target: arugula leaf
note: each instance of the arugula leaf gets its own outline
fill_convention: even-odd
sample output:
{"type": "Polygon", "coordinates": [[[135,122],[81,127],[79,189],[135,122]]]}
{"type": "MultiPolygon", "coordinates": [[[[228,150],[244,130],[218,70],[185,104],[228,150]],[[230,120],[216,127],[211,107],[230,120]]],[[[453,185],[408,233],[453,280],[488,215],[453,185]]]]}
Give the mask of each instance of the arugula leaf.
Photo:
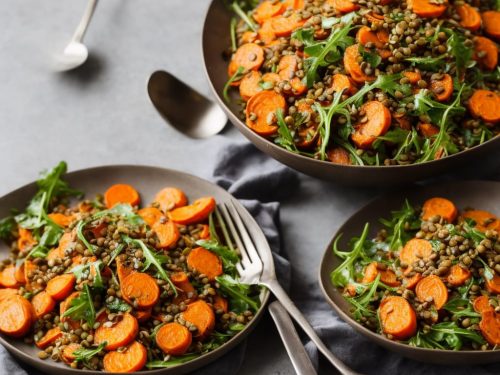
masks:
{"type": "Polygon", "coordinates": [[[149,369],[160,368],[169,368],[177,366],[190,361],[200,356],[198,355],[200,354],[187,354],[185,355],[176,357],[172,356],[170,357],[168,361],[162,361],[158,360],[152,361],[146,363],[146,367],[149,369]]]}
{"type": "Polygon", "coordinates": [[[455,318],[466,317],[476,318],[480,318],[481,316],[479,313],[475,312],[471,303],[469,299],[465,298],[455,297],[447,302],[443,308],[444,309],[452,313],[455,318]]]}
{"type": "Polygon", "coordinates": [[[48,221],[43,229],[43,233],[39,239],[36,245],[27,255],[23,260],[33,257],[39,257],[44,258],[48,253],[51,247],[55,246],[58,243],[63,231],[59,226],[51,221],[48,221]]]}
{"type": "Polygon", "coordinates": [[[363,58],[363,60],[370,64],[373,68],[377,67],[381,62],[382,60],[381,56],[377,53],[373,53],[368,51],[361,45],[360,46],[360,53],[363,58]]]}
{"type": "Polygon", "coordinates": [[[170,258],[157,252],[152,250],[141,240],[133,239],[127,236],[122,236],[123,240],[129,245],[137,246],[142,249],[145,260],[143,270],[144,271],[148,270],[152,265],[157,271],[159,277],[166,281],[170,286],[176,297],[177,295],[177,291],[174,285],[168,275],[164,268],[163,270],[162,264],[168,262],[170,258]]]}
{"type": "Polygon", "coordinates": [[[230,27],[231,47],[231,51],[234,53],[237,49],[236,35],[237,19],[234,17],[231,18],[230,27]]]}
{"type": "Polygon", "coordinates": [[[96,315],[91,292],[88,284],[85,284],[83,289],[77,297],[71,300],[71,304],[69,308],[64,313],[61,317],[66,317],[68,316],[75,320],[84,319],[90,326],[94,326],[96,315]]]}
{"type": "Polygon", "coordinates": [[[91,348],[86,348],[82,347],[74,351],[73,354],[75,357],[75,361],[83,363],[85,367],[89,367],[90,365],[90,359],[91,359],[98,354],[103,351],[104,347],[108,344],[105,340],[104,342],[100,343],[97,347],[91,348]]]}
{"type": "Polygon", "coordinates": [[[127,312],[131,311],[132,307],[127,303],[123,300],[115,297],[112,302],[106,302],[106,308],[114,312],[127,312]]]}
{"type": "Polygon", "coordinates": [[[477,331],[462,328],[458,327],[457,322],[443,322],[433,325],[431,328],[430,334],[433,340],[445,343],[451,349],[455,350],[459,350],[462,346],[464,341],[470,341],[475,342],[482,345],[485,341],[481,334],[477,333],[477,331]]]}
{"type": "Polygon", "coordinates": [[[231,5],[232,10],[244,21],[253,32],[257,32],[257,27],[247,14],[245,12],[237,1],[234,1],[231,5]]]}
{"type": "Polygon", "coordinates": [[[280,108],[276,112],[277,121],[278,125],[278,132],[279,136],[275,138],[275,142],[283,147],[289,151],[294,152],[298,151],[293,140],[293,137],[291,132],[283,118],[283,112],[280,108]]]}
{"type": "Polygon", "coordinates": [[[102,277],[101,270],[104,266],[104,264],[101,260],[97,260],[97,261],[84,264],[78,265],[72,268],[70,272],[74,274],[78,282],[83,278],[88,278],[91,273],[92,268],[94,273],[93,284],[94,287],[100,288],[104,287],[104,283],[102,277]]]}
{"type": "Polygon", "coordinates": [[[462,35],[457,33],[450,29],[443,29],[449,36],[447,43],[448,47],[448,52],[454,56],[455,60],[456,72],[458,80],[462,81],[465,74],[465,70],[470,67],[472,67],[475,63],[472,59],[472,49],[465,46],[464,41],[465,43],[466,38],[462,35]]]}
{"type": "Polygon", "coordinates": [[[391,212],[391,220],[383,219],[378,220],[389,229],[389,235],[387,239],[390,241],[388,246],[392,251],[396,251],[403,247],[403,246],[413,235],[405,230],[405,223],[409,223],[410,227],[410,230],[417,230],[420,226],[420,220],[415,210],[411,205],[407,199],[401,209],[401,210],[391,212]]]}
{"type": "Polygon", "coordinates": [[[12,239],[14,231],[16,230],[17,224],[13,216],[9,216],[0,220],[0,239],[7,241],[12,239]]]}
{"type": "MultiPolygon", "coordinates": [[[[367,222],[364,227],[363,231],[360,237],[356,240],[354,244],[351,253],[343,252],[343,255],[345,255],[343,263],[339,265],[336,269],[332,271],[330,275],[330,279],[333,285],[337,287],[344,287],[355,280],[355,264],[358,259],[364,257],[364,246],[369,230],[369,225],[367,222]]],[[[333,249],[334,253],[339,250],[336,249],[336,244],[334,243],[335,247],[333,249]]]]}
{"type": "Polygon", "coordinates": [[[371,317],[376,316],[377,312],[374,308],[369,306],[371,301],[375,294],[379,285],[380,281],[380,273],[378,273],[374,281],[370,283],[370,287],[365,289],[365,291],[360,295],[356,297],[346,297],[346,300],[354,307],[353,314],[354,318],[359,321],[363,317],[371,317]]]}
{"type": "Polygon", "coordinates": [[[230,88],[232,83],[238,81],[243,77],[246,72],[244,68],[245,67],[239,66],[236,71],[228,80],[224,86],[223,91],[223,97],[226,102],[226,103],[230,103],[230,99],[228,94],[229,88],[230,88]]]}
{"type": "Polygon", "coordinates": [[[252,285],[240,283],[230,276],[228,274],[216,277],[216,280],[220,285],[221,290],[229,297],[232,309],[239,313],[250,309],[256,312],[260,306],[260,300],[257,294],[255,297],[255,290],[252,285]]]}
{"type": "Polygon", "coordinates": [[[437,57],[414,57],[406,58],[405,61],[409,61],[415,65],[427,70],[435,71],[440,69],[445,63],[444,59],[448,56],[444,54],[437,57]]]}

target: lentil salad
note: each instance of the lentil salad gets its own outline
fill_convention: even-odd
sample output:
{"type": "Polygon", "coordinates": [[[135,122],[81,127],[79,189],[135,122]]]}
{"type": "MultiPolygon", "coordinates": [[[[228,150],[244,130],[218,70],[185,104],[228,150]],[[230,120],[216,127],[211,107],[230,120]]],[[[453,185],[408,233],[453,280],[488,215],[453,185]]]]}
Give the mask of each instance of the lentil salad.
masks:
{"type": "Polygon", "coordinates": [[[56,361],[63,361],[73,368],[85,368],[118,372],[127,372],[150,368],[166,368],[182,364],[219,347],[243,329],[260,307],[260,287],[238,283],[236,266],[240,254],[233,246],[212,197],[198,198],[189,204],[186,195],[178,188],[168,187],[159,191],[150,205],[139,209],[140,195],[131,185],[115,184],[93,200],[74,200],[83,196],[80,192],[69,187],[63,178],[67,165],[62,161],[58,166],[44,173],[37,183],[39,189],[24,211],[0,220],[0,237],[11,246],[9,257],[0,263],[0,333],[37,345],[40,359],[51,358],[56,361]]]}
{"type": "Polygon", "coordinates": [[[297,0],[291,1],[235,1],[230,5],[240,18],[233,20],[231,29],[232,53],[228,68],[229,79],[224,91],[225,98],[229,101],[228,90],[237,86],[240,94],[243,116],[250,129],[291,152],[334,163],[360,165],[402,165],[432,161],[476,146],[499,135],[499,102],[498,34],[491,20],[500,15],[496,1],[445,2],[438,4],[432,1],[376,1],[297,0]]]}
{"type": "Polygon", "coordinates": [[[454,203],[445,198],[435,197],[426,201],[421,208],[412,206],[407,200],[401,210],[393,212],[390,219],[379,219],[383,226],[374,239],[368,238],[370,224],[366,224],[361,236],[350,240],[347,251],[340,251],[337,246],[339,237],[334,241],[333,252],[343,262],[330,273],[331,284],[340,289],[351,306],[353,318],[369,329],[390,339],[418,347],[453,350],[496,350],[500,344],[500,310],[498,296],[500,289],[500,244],[498,240],[500,219],[487,211],[467,208],[459,212],[454,203]]]}

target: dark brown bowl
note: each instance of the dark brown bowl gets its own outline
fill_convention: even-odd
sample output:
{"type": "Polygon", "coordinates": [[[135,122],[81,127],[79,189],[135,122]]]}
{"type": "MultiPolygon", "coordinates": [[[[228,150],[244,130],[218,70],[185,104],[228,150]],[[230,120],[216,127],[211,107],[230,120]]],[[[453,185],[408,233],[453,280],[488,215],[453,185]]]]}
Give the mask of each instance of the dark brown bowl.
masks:
{"type": "Polygon", "coordinates": [[[235,89],[230,90],[231,104],[224,102],[222,94],[224,86],[228,78],[227,73],[228,60],[224,58],[224,52],[230,47],[230,21],[234,14],[226,8],[222,0],[213,0],[207,12],[204,25],[202,40],[202,49],[206,73],[213,92],[219,104],[239,131],[261,150],[277,160],[290,167],[306,174],[322,179],[354,186],[388,186],[401,185],[442,175],[454,171],[458,171],[462,174],[466,172],[479,176],[498,169],[500,165],[500,136],[477,147],[442,159],[420,164],[404,166],[348,166],[317,160],[290,152],[257,134],[248,128],[241,119],[240,114],[241,110],[238,104],[239,96],[235,89]]]}
{"type": "MultiPolygon", "coordinates": [[[[219,202],[228,202],[232,196],[221,188],[200,178],[184,173],[172,170],[154,167],[142,166],[121,165],[119,166],[107,166],[85,169],[69,173],[65,177],[71,186],[85,192],[86,197],[92,198],[97,194],[102,193],[111,185],[117,183],[128,183],[137,188],[140,193],[142,202],[151,202],[157,191],[166,186],[175,186],[183,190],[189,198],[211,195],[219,202]]],[[[222,346],[191,361],[173,368],[165,369],[148,370],[147,374],[177,375],[187,373],[204,366],[222,356],[242,341],[256,326],[265,311],[264,307],[270,297],[267,289],[262,296],[262,306],[248,326],[222,346]]],[[[55,362],[49,359],[44,361],[38,358],[37,354],[39,350],[33,345],[27,345],[22,341],[0,335],[0,343],[11,353],[21,361],[47,373],[56,375],[79,374],[83,370],[73,369],[64,364],[55,362]]],[[[23,209],[36,191],[35,183],[31,183],[12,192],[0,198],[0,218],[7,216],[12,208],[23,209]]],[[[265,239],[264,235],[256,222],[252,220],[248,227],[251,235],[265,239]]],[[[4,259],[10,250],[2,241],[0,245],[0,258],[4,259]]],[[[103,372],[86,370],[84,374],[102,374],[103,372]]]]}
{"type": "Polygon", "coordinates": [[[334,240],[342,233],[342,236],[338,243],[339,249],[347,249],[349,240],[353,237],[360,235],[366,222],[371,224],[369,236],[374,236],[381,227],[379,217],[389,218],[391,211],[400,209],[406,197],[412,205],[421,205],[426,199],[436,196],[444,197],[453,201],[459,210],[468,207],[487,210],[500,216],[500,182],[486,181],[467,181],[465,182],[453,182],[427,187],[420,187],[404,191],[400,193],[383,196],[373,201],[351,216],[339,229],[332,239],[325,252],[320,266],[319,279],[320,286],[328,303],[332,306],[339,316],[356,330],[383,347],[415,360],[426,362],[449,365],[468,364],[481,364],[497,362],[500,360],[500,351],[457,351],[419,348],[392,341],[366,328],[353,319],[350,312],[350,306],[338,289],[330,283],[330,274],[341,262],[340,258],[334,255],[332,248],[334,240]]]}

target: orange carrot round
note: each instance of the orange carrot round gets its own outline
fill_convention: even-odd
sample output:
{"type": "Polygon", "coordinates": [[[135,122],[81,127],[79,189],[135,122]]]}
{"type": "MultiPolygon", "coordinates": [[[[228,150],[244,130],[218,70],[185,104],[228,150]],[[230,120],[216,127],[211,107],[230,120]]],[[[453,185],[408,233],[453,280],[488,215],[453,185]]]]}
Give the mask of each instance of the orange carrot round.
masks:
{"type": "Polygon", "coordinates": [[[370,148],[374,141],[380,136],[385,135],[391,124],[391,114],[389,110],[385,105],[378,101],[368,101],[361,107],[361,111],[365,112],[366,120],[367,121],[358,123],[355,127],[355,131],[351,137],[353,142],[360,148],[365,149],[370,148]]]}
{"type": "Polygon", "coordinates": [[[76,291],[71,294],[63,301],[60,304],[60,310],[61,322],[68,322],[68,324],[72,327],[70,328],[76,329],[80,327],[80,322],[74,320],[68,316],[63,316],[66,311],[71,307],[71,303],[73,299],[78,297],[80,293],[80,292],[76,291]]]}
{"type": "Polygon", "coordinates": [[[439,80],[435,79],[431,81],[431,90],[434,94],[437,100],[441,102],[448,101],[451,97],[453,93],[453,81],[452,77],[448,74],[444,74],[442,79],[439,80]]]}
{"type": "Polygon", "coordinates": [[[478,36],[474,38],[474,53],[473,58],[484,68],[489,70],[493,70],[497,67],[498,63],[498,48],[496,44],[490,39],[485,37],[478,36]]]}
{"type": "Polygon", "coordinates": [[[1,289],[0,290],[0,302],[6,299],[11,296],[20,294],[18,289],[10,288],[3,288],[1,289]]]}
{"type": "Polygon", "coordinates": [[[221,310],[225,313],[229,312],[228,311],[228,301],[224,298],[218,295],[217,294],[214,298],[214,300],[213,305],[215,310],[221,310]]]}
{"type": "Polygon", "coordinates": [[[60,226],[64,228],[68,227],[74,219],[74,216],[70,215],[66,215],[59,213],[52,213],[48,215],[48,216],[53,222],[60,226]]]}
{"type": "Polygon", "coordinates": [[[41,291],[41,292],[36,294],[31,300],[32,305],[34,310],[35,316],[38,319],[42,318],[45,315],[53,311],[55,307],[56,303],[54,299],[45,291],[41,291]]]}
{"type": "Polygon", "coordinates": [[[211,212],[215,209],[216,203],[214,198],[210,197],[203,197],[196,200],[190,205],[174,209],[168,213],[169,219],[177,223],[185,225],[194,224],[198,223],[208,218],[211,212]]]}
{"type": "Polygon", "coordinates": [[[171,280],[175,286],[184,292],[188,293],[190,292],[194,292],[195,290],[188,277],[187,274],[181,271],[182,272],[176,272],[172,274],[171,275],[171,280]]]}
{"type": "Polygon", "coordinates": [[[484,337],[491,345],[495,346],[500,345],[500,315],[494,311],[486,311],[482,313],[482,318],[479,325],[481,332],[484,337]]]}
{"type": "Polygon", "coordinates": [[[134,310],[132,313],[139,323],[144,323],[148,321],[151,318],[152,314],[152,309],[150,308],[146,310],[134,310]]]}
{"type": "Polygon", "coordinates": [[[121,320],[111,326],[106,326],[106,323],[101,324],[95,332],[94,339],[94,343],[99,344],[106,341],[107,343],[104,349],[110,351],[129,344],[134,340],[138,332],[138,323],[136,318],[129,313],[124,313],[121,320]]]}
{"type": "Polygon", "coordinates": [[[19,295],[13,295],[0,302],[0,332],[8,336],[18,338],[24,336],[30,329],[34,318],[32,306],[27,299],[19,295]]]}
{"type": "Polygon", "coordinates": [[[448,283],[454,286],[460,286],[464,284],[469,280],[471,276],[471,272],[467,269],[461,267],[461,266],[457,265],[453,265],[450,270],[450,272],[447,278],[448,283]]]}
{"type": "Polygon", "coordinates": [[[104,370],[109,372],[120,373],[128,373],[138,371],[142,369],[146,363],[147,359],[147,350],[140,342],[135,341],[122,351],[112,351],[106,354],[103,359],[104,370]]]}
{"type": "Polygon", "coordinates": [[[76,281],[76,277],[71,273],[67,273],[69,274],[64,274],[57,276],[50,280],[47,284],[46,290],[49,295],[57,301],[61,301],[70,295],[73,290],[76,281]]]}
{"type": "Polygon", "coordinates": [[[412,276],[404,279],[404,283],[403,284],[406,289],[413,290],[421,279],[422,279],[422,275],[419,273],[414,273],[416,274],[412,276]]]}
{"type": "Polygon", "coordinates": [[[356,83],[365,84],[363,83],[373,81],[376,77],[366,75],[361,68],[359,61],[360,56],[359,49],[359,44],[355,44],[346,48],[343,59],[344,65],[346,71],[356,83]]]}
{"type": "Polygon", "coordinates": [[[59,327],[54,327],[56,328],[49,329],[46,333],[40,340],[35,343],[37,347],[43,350],[44,349],[51,345],[58,339],[62,337],[63,333],[59,327]]]}
{"type": "Polygon", "coordinates": [[[280,16],[274,17],[270,19],[272,29],[275,35],[279,37],[287,37],[291,35],[293,31],[303,26],[306,20],[301,17],[298,13],[294,13],[288,17],[280,16]]]}
{"type": "Polygon", "coordinates": [[[174,208],[185,206],[187,203],[187,198],[184,192],[178,188],[172,187],[166,187],[159,191],[155,196],[154,201],[158,203],[162,211],[165,212],[172,210],[174,208]]]}
{"type": "Polygon", "coordinates": [[[380,275],[380,281],[387,285],[392,287],[399,286],[401,283],[397,280],[397,276],[392,270],[388,269],[381,269],[377,262],[371,262],[366,268],[364,272],[364,276],[361,283],[368,283],[373,282],[376,278],[379,273],[380,275]]]}
{"type": "Polygon", "coordinates": [[[279,15],[284,12],[285,8],[283,3],[279,2],[271,1],[267,0],[260,3],[255,9],[253,13],[253,18],[259,23],[263,23],[265,20],[273,17],[279,15]]]}
{"type": "Polygon", "coordinates": [[[327,0],[327,4],[329,4],[334,7],[333,8],[339,12],[345,13],[349,13],[355,11],[359,9],[359,6],[355,3],[349,0],[327,0]]]}
{"type": "Polygon", "coordinates": [[[473,7],[466,3],[456,6],[456,11],[460,18],[460,25],[465,28],[472,31],[477,31],[481,26],[481,17],[477,9],[473,7]]]}
{"type": "Polygon", "coordinates": [[[474,310],[478,313],[482,314],[483,312],[490,311],[494,311],[494,310],[493,306],[489,304],[489,299],[486,295],[482,295],[474,299],[473,306],[474,310]]]}
{"type": "Polygon", "coordinates": [[[116,265],[117,269],[117,274],[120,285],[126,277],[135,271],[129,267],[127,267],[121,257],[117,257],[115,260],[116,265]]]}
{"type": "Polygon", "coordinates": [[[14,265],[10,265],[6,267],[5,267],[3,271],[0,274],[0,285],[1,285],[8,288],[16,288],[19,286],[19,282],[17,280],[15,276],[16,274],[16,268],[14,265]]]}
{"type": "Polygon", "coordinates": [[[357,92],[357,88],[348,76],[343,74],[334,74],[332,77],[332,84],[331,86],[335,92],[343,91],[343,94],[352,95],[356,93],[357,92]]]}
{"type": "Polygon", "coordinates": [[[26,284],[27,281],[25,277],[24,267],[24,263],[17,267],[16,268],[14,275],[14,276],[18,283],[23,285],[26,284]]]}
{"type": "Polygon", "coordinates": [[[397,296],[388,296],[381,301],[379,308],[379,316],[384,333],[392,335],[395,339],[403,340],[412,336],[416,333],[417,325],[416,315],[413,309],[405,298],[397,296]]]}
{"type": "Polygon", "coordinates": [[[187,263],[189,268],[207,276],[208,278],[212,280],[223,273],[222,263],[217,255],[201,247],[199,247],[190,251],[190,252],[187,258],[187,263]]]}
{"type": "Polygon", "coordinates": [[[426,277],[419,281],[415,289],[416,294],[417,298],[420,302],[425,302],[432,298],[432,301],[437,310],[440,310],[446,303],[448,299],[448,291],[445,285],[437,275],[431,275],[426,277]]]}
{"type": "Polygon", "coordinates": [[[491,293],[494,294],[500,294],[500,276],[499,276],[496,274],[495,273],[492,279],[485,278],[486,289],[491,293]]]}
{"type": "Polygon", "coordinates": [[[500,95],[492,91],[486,90],[476,90],[469,100],[469,109],[471,113],[474,117],[478,117],[482,118],[485,122],[495,123],[500,122],[500,95]]]}
{"type": "Polygon", "coordinates": [[[496,39],[500,39],[500,11],[496,10],[490,10],[482,13],[481,12],[481,16],[485,33],[496,39]]]}
{"type": "Polygon", "coordinates": [[[463,219],[467,218],[475,221],[475,227],[479,230],[484,232],[487,230],[495,230],[500,233],[500,220],[493,214],[487,211],[483,210],[469,210],[463,212],[461,216],[463,219]]]}
{"type": "Polygon", "coordinates": [[[163,248],[167,248],[171,247],[176,244],[180,237],[180,234],[176,224],[172,221],[168,221],[165,223],[158,222],[154,224],[152,228],[159,240],[158,247],[163,248]]]}
{"type": "Polygon", "coordinates": [[[31,231],[27,229],[20,227],[19,228],[19,237],[17,242],[19,250],[22,252],[24,252],[31,249],[37,242],[34,238],[31,231]]]}
{"type": "Polygon", "coordinates": [[[413,84],[417,84],[422,78],[420,72],[418,71],[407,71],[403,73],[404,77],[406,77],[409,81],[409,83],[413,84]]]}
{"type": "Polygon", "coordinates": [[[280,109],[284,112],[286,108],[286,102],[284,97],[274,91],[264,90],[251,97],[247,104],[245,112],[246,114],[246,125],[255,132],[263,136],[268,136],[274,134],[278,128],[276,124],[277,122],[276,112],[280,109]]]}
{"type": "Polygon", "coordinates": [[[163,217],[164,217],[163,213],[157,208],[153,207],[148,207],[138,210],[137,214],[143,219],[145,223],[151,227],[156,223],[163,217]]]}
{"type": "Polygon", "coordinates": [[[328,160],[332,162],[337,164],[348,165],[352,164],[349,153],[348,152],[345,148],[338,146],[328,150],[327,153],[328,160]]]}
{"type": "Polygon", "coordinates": [[[286,80],[290,80],[294,77],[294,73],[295,73],[298,67],[298,61],[296,55],[283,55],[280,60],[277,67],[277,73],[281,79],[286,80]]]}
{"type": "Polygon", "coordinates": [[[156,335],[156,344],[164,353],[177,356],[182,355],[187,351],[192,342],[192,335],[190,331],[184,326],[178,323],[174,322],[172,323],[168,323],[162,326],[158,331],[156,335]]]}
{"type": "Polygon", "coordinates": [[[370,27],[366,26],[361,26],[356,35],[357,41],[363,46],[370,42],[378,48],[384,48],[387,42],[385,34],[380,33],[381,39],[377,33],[372,31],[370,27]]]}
{"type": "Polygon", "coordinates": [[[450,200],[443,198],[439,197],[435,197],[427,200],[424,204],[422,208],[422,220],[428,220],[435,216],[439,216],[445,220],[449,223],[453,223],[457,217],[458,211],[455,205],[450,200]]]}
{"type": "Polygon", "coordinates": [[[233,55],[231,61],[229,65],[228,72],[229,76],[233,76],[235,74],[239,67],[242,67],[246,71],[254,70],[258,70],[264,61],[264,52],[262,48],[258,45],[254,43],[247,43],[240,46],[233,55]]]}
{"type": "Polygon", "coordinates": [[[439,128],[431,124],[427,123],[419,123],[417,127],[421,135],[427,138],[429,138],[439,134],[439,128]]]}
{"type": "Polygon", "coordinates": [[[104,200],[107,208],[112,208],[114,205],[122,203],[123,204],[129,204],[135,206],[139,204],[140,200],[139,193],[131,186],[127,184],[115,184],[107,189],[104,195],[104,200]]]}
{"type": "Polygon", "coordinates": [[[186,310],[182,313],[182,317],[187,321],[191,323],[197,327],[198,331],[197,336],[204,338],[212,331],[215,325],[215,317],[214,313],[212,309],[204,300],[198,300],[188,305],[186,310]]]}
{"type": "Polygon", "coordinates": [[[447,5],[447,1],[444,2],[444,4],[436,4],[431,1],[433,0],[408,0],[407,3],[410,9],[416,14],[421,17],[426,18],[434,18],[439,17],[446,11],[447,5]]]}
{"type": "Polygon", "coordinates": [[[261,73],[257,71],[252,70],[244,76],[241,80],[239,87],[240,95],[243,100],[247,101],[253,96],[263,90],[260,86],[261,78],[261,73]]]}
{"type": "Polygon", "coordinates": [[[61,356],[63,361],[68,364],[70,364],[77,358],[74,354],[75,351],[81,348],[80,344],[76,343],[70,343],[70,344],[64,347],[63,351],[61,356]]]}
{"type": "Polygon", "coordinates": [[[409,266],[413,264],[413,263],[422,259],[425,261],[428,260],[432,253],[433,253],[432,244],[428,241],[424,239],[419,239],[413,238],[406,243],[400,252],[399,257],[401,262],[409,266]]]}
{"type": "Polygon", "coordinates": [[[127,276],[121,283],[121,291],[124,299],[135,307],[141,309],[148,309],[156,304],[160,296],[160,292],[157,282],[149,275],[142,272],[135,272],[127,276]]]}

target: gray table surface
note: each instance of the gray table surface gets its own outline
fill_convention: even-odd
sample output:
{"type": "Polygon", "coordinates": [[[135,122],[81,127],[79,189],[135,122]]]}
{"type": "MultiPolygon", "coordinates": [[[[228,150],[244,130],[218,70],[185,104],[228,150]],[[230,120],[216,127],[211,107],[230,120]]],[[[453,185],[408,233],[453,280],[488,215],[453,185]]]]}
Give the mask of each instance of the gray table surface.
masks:
{"type": "MultiPolygon", "coordinates": [[[[86,0],[18,0],[0,2],[0,127],[0,159],[2,163],[0,196],[32,180],[40,170],[54,165],[60,160],[66,160],[72,170],[105,164],[139,164],[177,168],[210,179],[217,148],[211,147],[213,139],[198,141],[188,139],[166,125],[154,110],[146,94],[146,81],[152,71],[159,69],[168,70],[208,96],[209,88],[203,72],[200,41],[203,17],[209,1],[161,0],[136,1],[128,0],[108,0],[100,2],[85,41],[90,51],[90,58],[87,64],[77,71],[61,74],[53,71],[53,59],[72,35],[86,4],[86,0]]],[[[308,311],[301,302],[306,296],[321,299],[316,277],[321,255],[332,234],[346,218],[379,193],[375,190],[351,189],[301,176],[299,185],[291,189],[282,202],[281,214],[284,245],[288,256],[294,260],[293,276],[292,297],[309,318],[314,321],[314,311],[308,311]]],[[[248,341],[246,358],[240,374],[294,374],[293,369],[271,320],[267,317],[248,341]]],[[[220,137],[243,142],[243,137],[230,126],[220,137]]],[[[331,373],[331,367],[324,366],[322,373],[331,373]]]]}

